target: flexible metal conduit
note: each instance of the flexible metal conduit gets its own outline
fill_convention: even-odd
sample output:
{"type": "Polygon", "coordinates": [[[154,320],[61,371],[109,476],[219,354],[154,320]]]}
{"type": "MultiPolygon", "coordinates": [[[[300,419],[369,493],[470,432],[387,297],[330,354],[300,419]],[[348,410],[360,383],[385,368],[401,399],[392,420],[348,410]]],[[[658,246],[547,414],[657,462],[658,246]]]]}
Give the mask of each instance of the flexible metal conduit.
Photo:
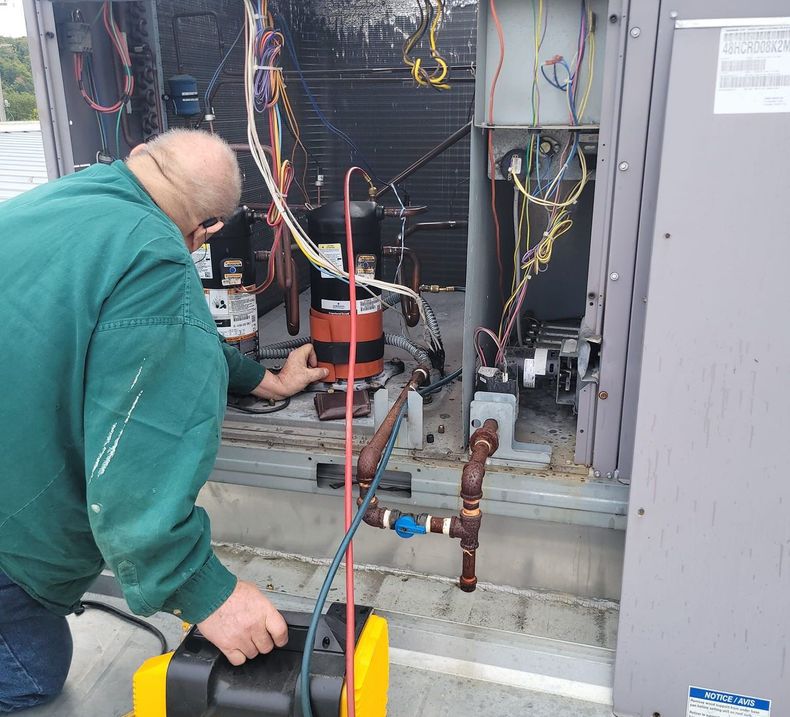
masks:
{"type": "MultiPolygon", "coordinates": [[[[425,315],[425,320],[431,334],[435,336],[441,344],[441,333],[439,323],[432,307],[423,298],[423,307],[425,315]]],[[[393,308],[400,303],[400,295],[393,292],[389,292],[381,296],[382,303],[389,308],[393,308]]]]}
{"type": "MultiPolygon", "coordinates": [[[[299,337],[259,348],[259,356],[261,360],[285,359],[295,349],[310,343],[310,337],[299,337]]],[[[405,337],[397,334],[385,334],[384,337],[386,345],[406,351],[422,366],[431,366],[431,360],[428,353],[405,337]]]]}

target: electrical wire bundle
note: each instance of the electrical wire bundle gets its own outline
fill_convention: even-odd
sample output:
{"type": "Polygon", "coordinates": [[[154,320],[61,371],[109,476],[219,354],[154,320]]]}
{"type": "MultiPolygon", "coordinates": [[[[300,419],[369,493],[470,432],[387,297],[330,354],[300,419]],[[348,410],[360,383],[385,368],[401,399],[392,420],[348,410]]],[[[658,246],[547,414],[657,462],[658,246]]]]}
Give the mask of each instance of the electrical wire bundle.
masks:
{"type": "Polygon", "coordinates": [[[435,9],[430,0],[419,0],[420,22],[416,30],[404,43],[402,54],[404,63],[411,68],[411,74],[418,86],[431,87],[437,90],[447,90],[451,88],[447,81],[449,74],[449,66],[437,49],[437,39],[438,29],[442,21],[443,13],[443,5],[442,0],[435,0],[435,9]],[[416,45],[421,41],[427,30],[428,34],[430,55],[435,64],[434,69],[430,72],[423,66],[421,58],[413,58],[411,54],[416,45]]]}
{"type": "MultiPolygon", "coordinates": [[[[483,335],[488,336],[496,347],[495,365],[502,367],[506,361],[505,355],[514,327],[520,332],[519,319],[530,279],[545,270],[551,259],[554,242],[572,228],[571,212],[589,180],[587,164],[579,143],[578,131],[572,130],[572,138],[565,142],[558,159],[559,168],[555,176],[542,182],[540,157],[542,141],[540,130],[531,135],[525,158],[526,164],[525,181],[521,181],[511,167],[508,171],[515,188],[514,210],[521,196],[521,212],[516,221],[515,267],[510,296],[505,303],[497,335],[483,326],[475,330],[474,344],[481,364],[488,365],[479,341],[483,335]],[[547,211],[546,229],[536,244],[531,244],[532,229],[529,217],[529,204],[540,206],[547,211]],[[580,178],[565,197],[561,197],[561,186],[574,159],[579,162],[580,178]],[[523,225],[526,224],[526,246],[522,254],[523,225]]],[[[592,12],[586,0],[581,0],[581,16],[576,55],[569,64],[561,55],[555,55],[541,66],[538,57],[546,33],[543,0],[539,0],[533,3],[535,50],[532,91],[533,127],[540,127],[539,106],[538,69],[547,83],[565,94],[568,107],[570,128],[578,125],[587,107],[594,74],[595,37],[592,12]],[[582,93],[580,77],[585,56],[589,56],[586,84],[582,93]],[[564,71],[564,77],[557,69],[564,71]]],[[[496,22],[500,40],[500,56],[504,58],[503,36],[497,18],[496,22]]],[[[492,125],[495,83],[492,87],[489,108],[492,125]]],[[[489,152],[493,164],[493,146],[489,129],[489,152]]],[[[490,0],[494,18],[496,14],[494,0],[490,0]]],[[[491,180],[494,185],[494,171],[492,167],[491,180]]],[[[501,61],[494,79],[501,68],[501,61]]]]}
{"type": "MultiPolygon", "coordinates": [[[[73,58],[74,73],[80,93],[86,103],[96,112],[104,151],[108,150],[106,137],[101,119],[102,115],[117,113],[115,133],[116,155],[120,157],[120,128],[121,116],[134,91],[134,78],[131,59],[125,37],[114,18],[111,1],[107,0],[103,4],[101,11],[104,26],[113,48],[121,63],[124,76],[124,85],[121,96],[113,105],[102,105],[98,100],[93,69],[92,52],[75,52],[73,58]]],[[[78,22],[81,16],[77,10],[72,16],[73,20],[78,22]]]]}
{"type": "MultiPolygon", "coordinates": [[[[282,141],[280,115],[280,105],[284,108],[287,118],[292,115],[285,90],[279,66],[265,64],[260,53],[262,34],[271,31],[271,17],[266,10],[266,3],[244,0],[245,16],[245,63],[244,78],[245,100],[247,112],[247,134],[252,158],[259,170],[271,195],[273,206],[271,218],[276,217],[289,232],[302,253],[313,266],[345,282],[349,281],[349,273],[339,268],[322,253],[296,218],[288,205],[285,183],[291,164],[289,159],[282,159],[282,141]],[[267,109],[270,118],[271,164],[267,155],[267,150],[259,136],[256,120],[256,98],[260,100],[261,80],[268,84],[265,90],[270,98],[277,96],[278,101],[267,109]],[[266,78],[261,78],[260,72],[266,73],[266,78]]],[[[356,276],[356,283],[364,289],[378,288],[383,292],[392,292],[410,297],[416,301],[422,318],[425,323],[424,302],[418,293],[407,287],[366,276],[356,276]]],[[[431,343],[438,349],[439,338],[429,329],[431,343]]],[[[278,41],[282,43],[282,34],[274,33],[280,37],[278,41]]]]}

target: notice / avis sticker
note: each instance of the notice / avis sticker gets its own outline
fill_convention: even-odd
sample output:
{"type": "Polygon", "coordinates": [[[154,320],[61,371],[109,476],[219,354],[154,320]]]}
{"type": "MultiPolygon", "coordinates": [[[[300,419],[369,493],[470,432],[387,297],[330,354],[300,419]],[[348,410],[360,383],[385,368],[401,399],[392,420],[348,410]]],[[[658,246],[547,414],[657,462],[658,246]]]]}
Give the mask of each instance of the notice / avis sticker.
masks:
{"type": "Polygon", "coordinates": [[[686,717],[770,717],[771,711],[771,701],[766,699],[724,692],[691,686],[689,690],[686,717]]]}
{"type": "Polygon", "coordinates": [[[785,24],[726,27],[721,29],[714,106],[714,114],[733,114],[790,112],[790,18],[785,24]]]}

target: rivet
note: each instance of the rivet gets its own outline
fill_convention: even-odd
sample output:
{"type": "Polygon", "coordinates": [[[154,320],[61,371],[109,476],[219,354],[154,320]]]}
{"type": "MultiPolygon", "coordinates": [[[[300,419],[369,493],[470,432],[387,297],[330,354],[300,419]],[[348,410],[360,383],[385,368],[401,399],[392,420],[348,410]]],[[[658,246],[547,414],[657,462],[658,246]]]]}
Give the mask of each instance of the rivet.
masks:
{"type": "Polygon", "coordinates": [[[594,472],[594,477],[599,478],[601,477],[601,472],[597,470],[595,471],[594,472]]]}
{"type": "Polygon", "coordinates": [[[627,171],[629,167],[629,163],[626,161],[624,161],[619,163],[618,167],[620,171],[627,171]]]}
{"type": "Polygon", "coordinates": [[[671,234],[669,233],[665,233],[664,236],[665,239],[669,239],[671,238],[671,234]]]}
{"type": "Polygon", "coordinates": [[[638,38],[641,34],[641,30],[639,27],[635,27],[631,29],[630,34],[633,38],[638,38]]]}
{"type": "Polygon", "coordinates": [[[611,472],[607,472],[606,476],[610,481],[613,477],[613,473],[611,472]]]}
{"type": "Polygon", "coordinates": [[[639,516],[644,516],[645,514],[645,509],[643,508],[639,508],[637,512],[639,516]]]}
{"type": "Polygon", "coordinates": [[[609,395],[607,391],[603,390],[598,393],[598,398],[602,400],[606,400],[607,399],[609,395]]]}
{"type": "Polygon", "coordinates": [[[612,272],[609,277],[611,281],[615,281],[619,280],[620,277],[618,272],[612,272]]]}

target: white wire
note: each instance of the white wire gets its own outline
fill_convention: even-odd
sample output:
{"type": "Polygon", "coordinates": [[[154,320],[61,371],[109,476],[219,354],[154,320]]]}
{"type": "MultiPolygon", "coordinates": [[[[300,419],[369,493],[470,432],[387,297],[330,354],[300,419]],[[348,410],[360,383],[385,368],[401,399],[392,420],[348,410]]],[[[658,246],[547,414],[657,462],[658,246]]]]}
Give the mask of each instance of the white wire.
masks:
{"type": "MultiPolygon", "coordinates": [[[[348,280],[348,273],[340,269],[323,254],[302,227],[287,205],[273,176],[257,131],[254,101],[254,78],[257,66],[254,48],[254,37],[255,15],[251,0],[244,0],[244,5],[246,18],[244,86],[247,115],[247,134],[252,158],[259,170],[269,191],[273,202],[301,251],[312,264],[328,273],[341,279],[348,280]]],[[[372,287],[410,297],[416,301],[424,324],[428,326],[425,316],[424,303],[421,296],[409,288],[401,285],[363,276],[356,275],[356,283],[366,288],[372,287]]],[[[437,336],[432,335],[431,340],[436,349],[440,341],[437,336]]]]}

